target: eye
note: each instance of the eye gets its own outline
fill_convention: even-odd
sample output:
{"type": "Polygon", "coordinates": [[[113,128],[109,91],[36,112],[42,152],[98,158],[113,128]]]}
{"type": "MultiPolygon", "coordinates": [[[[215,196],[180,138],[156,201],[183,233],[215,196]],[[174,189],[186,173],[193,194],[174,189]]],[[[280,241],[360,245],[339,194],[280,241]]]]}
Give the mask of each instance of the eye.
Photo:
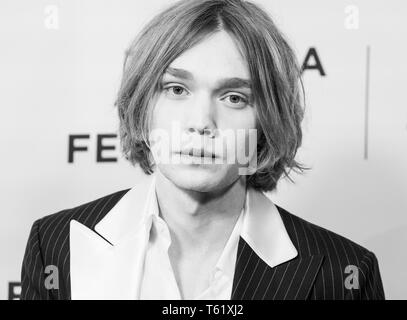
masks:
{"type": "Polygon", "coordinates": [[[183,87],[179,85],[174,85],[166,87],[164,89],[168,95],[176,96],[181,97],[186,95],[187,94],[187,90],[183,87]]]}
{"type": "Polygon", "coordinates": [[[230,104],[234,105],[234,107],[243,107],[248,104],[248,99],[240,95],[234,94],[233,94],[226,96],[225,99],[229,100],[230,104]]]}

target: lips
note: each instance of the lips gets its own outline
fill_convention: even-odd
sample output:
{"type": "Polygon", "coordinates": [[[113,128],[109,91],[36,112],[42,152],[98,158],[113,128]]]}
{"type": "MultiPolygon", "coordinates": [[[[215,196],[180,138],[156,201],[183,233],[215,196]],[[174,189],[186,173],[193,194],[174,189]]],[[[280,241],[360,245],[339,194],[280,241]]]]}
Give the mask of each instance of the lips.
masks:
{"type": "Polygon", "coordinates": [[[200,157],[217,158],[217,156],[213,153],[204,149],[200,149],[188,148],[190,149],[181,150],[183,151],[179,152],[180,154],[185,155],[200,157]]]}

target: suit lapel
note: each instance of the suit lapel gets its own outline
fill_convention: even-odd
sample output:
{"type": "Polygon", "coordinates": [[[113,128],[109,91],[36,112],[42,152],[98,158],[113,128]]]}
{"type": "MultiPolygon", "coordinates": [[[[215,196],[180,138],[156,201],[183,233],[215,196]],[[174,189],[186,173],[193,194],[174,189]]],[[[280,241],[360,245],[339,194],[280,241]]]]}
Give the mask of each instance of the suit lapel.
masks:
{"type": "Polygon", "coordinates": [[[72,219],[70,227],[71,263],[71,299],[75,300],[79,299],[83,300],[90,299],[135,299],[137,295],[136,291],[139,285],[139,272],[135,272],[141,268],[144,242],[143,234],[135,235],[114,246],[103,239],[97,234],[83,225],[72,219]]]}
{"type": "Polygon", "coordinates": [[[237,257],[231,300],[303,300],[307,299],[312,286],[319,271],[323,259],[323,255],[315,255],[303,257],[299,256],[291,260],[278,265],[274,267],[271,267],[261,259],[256,254],[243,238],[240,238],[237,257]]]}
{"type": "Polygon", "coordinates": [[[323,260],[323,256],[307,254],[300,250],[298,243],[306,239],[297,239],[303,235],[285,222],[276,205],[263,193],[249,188],[246,201],[247,209],[239,242],[234,275],[231,298],[248,300],[253,299],[276,299],[280,300],[289,299],[307,299],[323,260]],[[292,242],[293,236],[296,240],[297,246],[292,242]]]}
{"type": "Polygon", "coordinates": [[[95,226],[93,230],[75,220],[70,221],[70,263],[71,299],[137,299],[141,281],[140,277],[143,264],[143,259],[151,225],[151,217],[145,214],[152,198],[152,192],[154,177],[148,176],[146,182],[138,184],[127,192],[103,218],[95,226]]]}

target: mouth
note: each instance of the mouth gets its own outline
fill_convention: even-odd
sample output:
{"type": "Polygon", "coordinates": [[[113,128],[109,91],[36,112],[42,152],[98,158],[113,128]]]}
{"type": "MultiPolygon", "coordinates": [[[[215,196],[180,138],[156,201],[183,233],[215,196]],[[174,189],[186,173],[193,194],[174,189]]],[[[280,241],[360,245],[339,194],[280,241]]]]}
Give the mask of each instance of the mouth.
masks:
{"type": "Polygon", "coordinates": [[[196,149],[190,148],[192,149],[186,149],[179,152],[178,152],[180,155],[193,157],[206,158],[210,158],[214,159],[219,157],[215,154],[206,150],[202,149],[196,149]]]}

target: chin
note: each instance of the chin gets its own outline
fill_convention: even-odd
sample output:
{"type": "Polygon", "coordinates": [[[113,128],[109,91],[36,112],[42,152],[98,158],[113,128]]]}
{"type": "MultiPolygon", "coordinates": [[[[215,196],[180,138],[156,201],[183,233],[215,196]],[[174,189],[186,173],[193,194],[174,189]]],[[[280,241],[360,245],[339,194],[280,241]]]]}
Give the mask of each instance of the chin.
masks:
{"type": "Polygon", "coordinates": [[[232,183],[234,179],[231,179],[231,170],[227,166],[215,165],[160,165],[159,168],[162,174],[169,180],[179,188],[200,192],[207,192],[216,191],[221,189],[232,183]]]}

